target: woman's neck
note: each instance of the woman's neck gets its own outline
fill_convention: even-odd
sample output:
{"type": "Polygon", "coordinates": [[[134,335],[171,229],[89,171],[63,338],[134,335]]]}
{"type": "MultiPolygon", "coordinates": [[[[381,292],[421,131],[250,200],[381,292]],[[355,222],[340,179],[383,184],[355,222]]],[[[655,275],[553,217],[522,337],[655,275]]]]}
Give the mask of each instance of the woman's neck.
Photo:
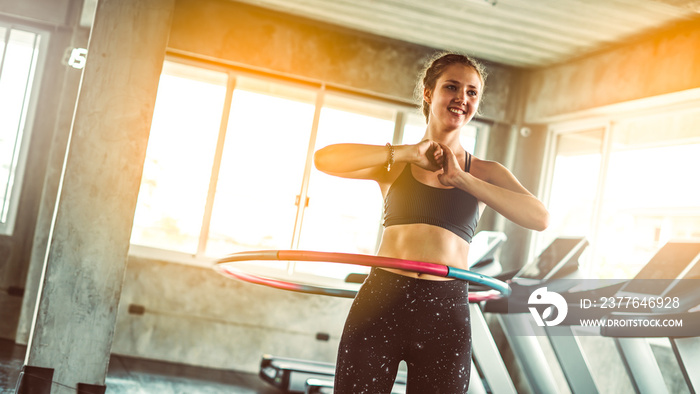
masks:
{"type": "Polygon", "coordinates": [[[445,145],[447,146],[455,152],[461,149],[460,136],[460,129],[441,129],[429,123],[424,136],[423,139],[429,139],[445,145]]]}

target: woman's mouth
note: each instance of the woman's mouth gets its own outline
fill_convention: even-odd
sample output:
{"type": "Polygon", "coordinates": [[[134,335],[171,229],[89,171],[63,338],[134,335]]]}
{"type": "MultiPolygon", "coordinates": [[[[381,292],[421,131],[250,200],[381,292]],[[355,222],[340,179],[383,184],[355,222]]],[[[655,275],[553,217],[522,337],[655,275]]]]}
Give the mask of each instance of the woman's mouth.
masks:
{"type": "Polygon", "coordinates": [[[449,111],[456,114],[461,115],[465,115],[466,113],[467,112],[461,109],[452,107],[453,108],[448,108],[449,111]]]}

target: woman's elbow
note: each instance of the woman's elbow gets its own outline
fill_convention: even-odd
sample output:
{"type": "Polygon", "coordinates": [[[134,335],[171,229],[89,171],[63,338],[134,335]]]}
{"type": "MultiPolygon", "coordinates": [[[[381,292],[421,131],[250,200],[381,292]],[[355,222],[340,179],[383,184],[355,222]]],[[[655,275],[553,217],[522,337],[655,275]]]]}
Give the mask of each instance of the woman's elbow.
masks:
{"type": "Polygon", "coordinates": [[[550,223],[550,216],[548,211],[544,209],[543,210],[543,211],[538,214],[534,220],[532,229],[539,232],[543,231],[548,228],[548,227],[550,223]]]}
{"type": "Polygon", "coordinates": [[[313,158],[314,164],[318,170],[325,172],[327,171],[328,163],[328,157],[327,150],[326,148],[322,148],[314,153],[314,157],[313,158]]]}

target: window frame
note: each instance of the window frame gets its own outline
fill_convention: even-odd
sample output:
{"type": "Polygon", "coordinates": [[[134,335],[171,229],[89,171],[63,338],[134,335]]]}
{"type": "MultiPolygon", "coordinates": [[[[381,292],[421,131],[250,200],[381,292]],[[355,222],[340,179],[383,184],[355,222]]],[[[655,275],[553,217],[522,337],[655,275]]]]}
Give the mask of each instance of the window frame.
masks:
{"type": "MultiPolygon", "coordinates": [[[[606,182],[611,156],[615,151],[613,144],[615,133],[619,130],[621,125],[642,119],[658,117],[663,114],[670,114],[677,115],[700,108],[700,88],[686,91],[637,100],[590,110],[553,120],[549,125],[545,145],[545,156],[540,173],[541,182],[538,189],[538,193],[546,207],[550,205],[555,162],[557,154],[557,141],[559,136],[597,128],[604,129],[601,150],[601,163],[592,211],[593,213],[591,221],[592,234],[586,234],[590,243],[587,254],[589,259],[595,259],[598,254],[596,247],[599,236],[602,216],[606,182]]],[[[545,246],[545,235],[538,233],[531,238],[527,261],[534,259],[545,246]]],[[[586,275],[592,277],[595,264],[584,264],[583,268],[586,275]]],[[[695,141],[700,142],[700,133],[697,137],[686,140],[682,144],[691,143],[695,141]]],[[[668,144],[658,144],[654,147],[668,144]]],[[[567,234],[556,234],[563,236],[567,234]]]]}
{"type": "MultiPolygon", "coordinates": [[[[22,115],[24,124],[22,130],[17,153],[16,166],[11,169],[10,177],[14,179],[11,187],[8,191],[10,196],[8,204],[6,220],[0,222],[0,236],[12,236],[15,230],[21,197],[26,174],[26,169],[37,110],[43,78],[47,60],[50,37],[50,31],[36,26],[16,22],[0,18],[0,26],[8,29],[8,36],[12,29],[25,31],[36,34],[38,42],[35,46],[37,52],[33,60],[31,79],[27,81],[31,86],[30,91],[25,90],[25,100],[28,92],[29,98],[22,115]]],[[[2,63],[6,60],[3,54],[2,63]]]]}

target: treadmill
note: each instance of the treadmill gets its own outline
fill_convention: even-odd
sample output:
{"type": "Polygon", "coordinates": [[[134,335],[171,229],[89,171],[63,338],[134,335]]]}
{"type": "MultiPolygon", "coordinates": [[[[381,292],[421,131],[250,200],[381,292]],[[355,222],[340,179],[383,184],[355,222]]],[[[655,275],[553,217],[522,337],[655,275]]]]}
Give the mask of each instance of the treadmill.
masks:
{"type": "MultiPolygon", "coordinates": [[[[479,304],[482,300],[498,297],[490,288],[476,284],[470,284],[469,306],[470,310],[470,324],[472,339],[472,353],[471,376],[468,394],[484,394],[488,393],[503,394],[516,394],[517,392],[496,344],[479,304]]],[[[474,237],[470,250],[470,270],[490,276],[497,276],[503,270],[497,257],[501,246],[507,239],[506,235],[500,232],[482,231],[474,237]]]]}
{"type": "MultiPolygon", "coordinates": [[[[277,357],[269,355],[263,355],[259,375],[262,379],[286,393],[332,393],[333,383],[335,371],[335,365],[331,363],[319,362],[289,358],[277,357]]],[[[399,369],[391,394],[404,394],[406,391],[406,372],[399,369]]]]}
{"type": "MultiPolygon", "coordinates": [[[[543,327],[555,353],[572,393],[596,393],[600,391],[591,375],[590,367],[572,327],[580,326],[582,319],[594,320],[603,319],[611,312],[629,313],[630,309],[621,308],[619,303],[617,307],[581,308],[581,300],[622,299],[647,298],[665,296],[682,278],[700,268],[697,263],[700,259],[700,243],[686,242],[669,242],[661,248],[633,279],[622,281],[604,281],[607,285],[588,290],[577,291],[572,289],[561,294],[568,302],[569,312],[565,320],[557,326],[543,327]]],[[[667,393],[663,378],[647,341],[636,338],[617,338],[615,341],[636,392],[645,393],[667,393]]],[[[633,312],[645,312],[641,308],[633,312]]],[[[600,330],[594,328],[595,336],[600,330]]]]}
{"type": "MultiPolygon", "coordinates": [[[[336,364],[331,363],[264,355],[261,360],[259,375],[261,379],[285,393],[332,393],[332,388],[336,364]]],[[[476,360],[476,346],[480,348],[478,352],[481,360],[488,359],[490,367],[484,379],[491,379],[485,386],[480,379],[475,378],[480,376],[473,361],[472,366],[469,394],[485,394],[489,392],[497,394],[515,394],[516,391],[501,359],[491,355],[487,357],[482,355],[498,351],[481,312],[470,303],[473,355],[476,360]],[[487,391],[486,386],[491,390],[487,391]]],[[[497,257],[498,251],[507,238],[503,232],[481,231],[474,236],[472,244],[475,248],[470,248],[470,270],[492,276],[500,272],[501,267],[497,257]]],[[[391,394],[405,393],[407,371],[399,369],[391,394]]],[[[358,273],[350,273],[345,282],[362,283],[367,275],[358,273]]]]}
{"type": "Polygon", "coordinates": [[[483,306],[483,312],[496,314],[498,320],[514,355],[532,390],[537,393],[559,393],[559,388],[536,335],[523,335],[519,334],[523,327],[529,326],[531,317],[527,305],[528,296],[535,289],[545,285],[552,291],[565,291],[569,289],[574,281],[566,280],[580,278],[579,259],[589,244],[586,237],[567,237],[557,237],[533,260],[512,275],[510,282],[512,292],[510,296],[486,301],[483,306]],[[512,306],[522,299],[522,305],[519,309],[512,306]]]}
{"type": "Polygon", "coordinates": [[[669,242],[640,273],[644,279],[657,279],[632,281],[619,292],[640,297],[658,297],[662,300],[678,300],[677,307],[666,308],[669,304],[660,307],[656,304],[646,312],[640,308],[630,311],[617,311],[607,314],[604,318],[611,321],[618,321],[622,319],[639,323],[628,326],[603,326],[600,331],[601,335],[614,338],[616,345],[637,392],[644,393],[659,393],[668,392],[662,375],[647,338],[669,338],[670,344],[686,385],[691,393],[697,393],[700,389],[700,242],[669,242]],[[682,321],[682,327],[662,327],[642,325],[645,322],[682,321]],[[654,263],[654,267],[648,268],[654,263]]]}
{"type": "MultiPolygon", "coordinates": [[[[612,337],[617,341],[645,340],[649,338],[668,338],[676,361],[689,392],[693,394],[700,392],[700,307],[693,310],[685,310],[673,313],[640,313],[634,314],[618,312],[613,312],[605,318],[610,319],[628,319],[637,320],[656,319],[665,320],[669,319],[682,321],[683,329],[670,332],[668,327],[605,327],[601,328],[601,336],[612,337]]],[[[634,369],[640,367],[632,357],[634,354],[627,343],[625,347],[618,347],[619,350],[625,352],[625,364],[630,374],[634,376],[644,373],[643,369],[638,371],[634,369]]],[[[640,385],[641,381],[635,378],[635,387],[638,392],[651,392],[648,388],[640,385]]],[[[697,289],[691,293],[683,295],[686,297],[694,297],[696,303],[700,304],[697,289]]],[[[644,343],[639,347],[648,353],[644,343]]],[[[662,382],[663,380],[654,383],[662,382]]]]}

